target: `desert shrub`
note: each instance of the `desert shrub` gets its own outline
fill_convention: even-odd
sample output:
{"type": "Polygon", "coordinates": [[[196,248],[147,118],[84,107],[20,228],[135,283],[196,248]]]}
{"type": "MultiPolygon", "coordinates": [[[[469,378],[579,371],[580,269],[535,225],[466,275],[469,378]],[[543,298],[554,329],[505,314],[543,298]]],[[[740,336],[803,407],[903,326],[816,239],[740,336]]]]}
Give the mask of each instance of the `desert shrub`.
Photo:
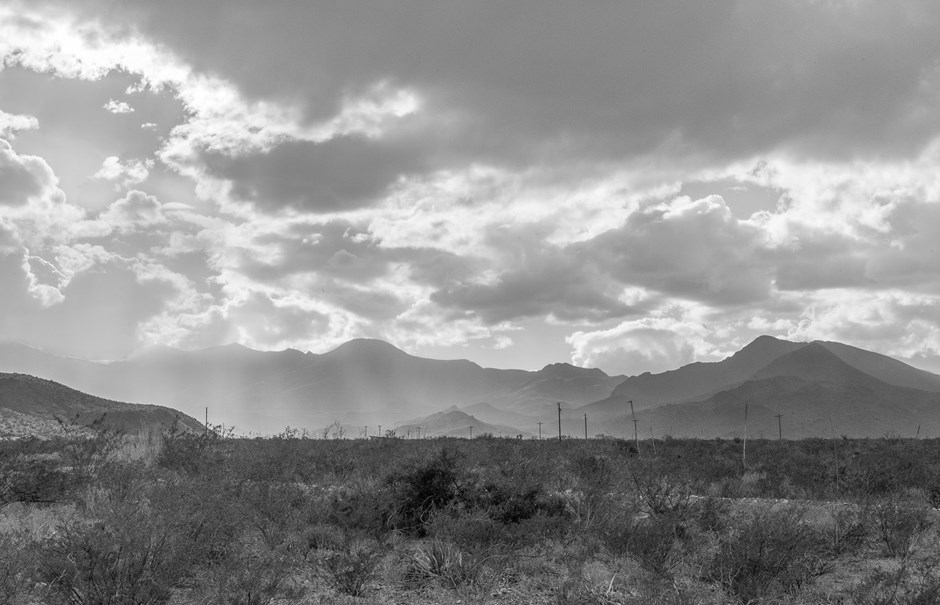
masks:
{"type": "MultiPolygon", "coordinates": [[[[309,482],[314,474],[317,461],[312,440],[306,432],[288,427],[283,431],[274,437],[253,440],[248,455],[248,459],[242,462],[245,477],[253,481],[298,482],[309,482]]],[[[327,456],[331,460],[337,456],[327,456]]]]}
{"type": "Polygon", "coordinates": [[[610,552],[616,555],[629,555],[645,568],[655,574],[665,576],[669,574],[675,562],[676,542],[682,531],[683,520],[673,516],[647,516],[633,517],[628,515],[619,522],[603,528],[600,537],[603,543],[610,552]]]}
{"type": "Polygon", "coordinates": [[[445,449],[436,456],[404,473],[391,475],[388,481],[394,491],[394,517],[393,522],[395,526],[421,536],[425,534],[424,525],[432,511],[444,508],[456,499],[458,492],[458,483],[460,476],[456,454],[445,449]]]}
{"type": "Polygon", "coordinates": [[[442,585],[456,591],[468,601],[481,594],[489,594],[500,578],[503,569],[509,557],[496,548],[481,548],[473,550],[464,550],[449,542],[435,539],[419,545],[409,556],[405,564],[405,576],[407,581],[421,584],[431,581],[436,581],[442,585]]]}
{"type": "Polygon", "coordinates": [[[564,504],[560,499],[551,497],[533,476],[518,468],[514,465],[500,464],[495,472],[478,469],[472,474],[467,474],[457,487],[454,503],[463,509],[483,513],[498,524],[507,525],[516,524],[539,515],[564,515],[564,504]]]}
{"type": "Polygon", "coordinates": [[[48,584],[51,601],[73,605],[144,605],[166,603],[170,596],[170,589],[185,572],[185,558],[180,550],[180,542],[166,524],[143,509],[123,507],[112,511],[102,519],[92,521],[74,519],[59,526],[55,534],[40,546],[40,578],[48,584]]]}
{"type": "Polygon", "coordinates": [[[728,504],[724,501],[718,498],[710,497],[704,497],[693,500],[689,508],[689,514],[690,518],[701,530],[711,532],[722,532],[726,528],[728,520],[729,508],[728,504]]]}
{"type": "Polygon", "coordinates": [[[294,558],[287,552],[280,549],[270,550],[263,547],[258,548],[248,544],[237,544],[224,560],[211,568],[213,593],[210,598],[214,602],[229,605],[267,605],[283,593],[292,570],[294,558]]]}
{"type": "Polygon", "coordinates": [[[860,605],[933,605],[940,602],[940,573],[936,557],[917,559],[912,557],[902,559],[900,565],[892,569],[877,569],[872,572],[851,591],[854,602],[860,605]]]}
{"type": "Polygon", "coordinates": [[[191,565],[211,565],[224,560],[229,551],[229,546],[244,530],[245,522],[243,518],[244,510],[237,498],[237,488],[224,481],[205,478],[176,478],[163,479],[149,491],[147,501],[151,510],[165,520],[179,538],[181,545],[181,556],[191,565]]]}
{"type": "Polygon", "coordinates": [[[397,493],[392,486],[365,481],[346,485],[328,494],[319,496],[311,500],[309,519],[317,521],[325,521],[346,530],[355,530],[367,532],[377,538],[382,538],[391,528],[402,527],[399,515],[401,505],[397,499],[397,493]]]}
{"type": "Polygon", "coordinates": [[[331,585],[340,593],[356,597],[361,596],[368,590],[369,585],[375,578],[379,570],[379,566],[385,555],[385,550],[378,541],[365,537],[347,536],[330,551],[317,555],[318,566],[331,585]]]}
{"type": "Polygon", "coordinates": [[[890,498],[875,504],[872,508],[875,528],[886,555],[892,557],[901,557],[909,553],[918,539],[926,533],[932,525],[929,515],[929,510],[922,506],[914,503],[904,504],[896,498],[890,498]]]}
{"type": "Polygon", "coordinates": [[[318,523],[305,527],[302,533],[304,548],[307,554],[321,550],[332,549],[337,549],[341,547],[345,538],[344,531],[335,525],[327,523],[318,523]]]}
{"type": "Polygon", "coordinates": [[[61,461],[49,458],[34,458],[20,457],[4,461],[0,469],[0,505],[16,502],[29,503],[51,503],[60,502],[70,497],[79,486],[83,484],[82,478],[71,474],[62,468],[61,461]]]}
{"type": "Polygon", "coordinates": [[[237,492],[237,498],[243,509],[242,518],[258,531],[269,549],[274,549],[286,543],[296,535],[307,500],[306,496],[302,488],[294,484],[288,484],[268,482],[254,482],[241,485],[237,492]]]}
{"type": "Polygon", "coordinates": [[[824,526],[820,532],[820,536],[830,556],[834,558],[845,554],[856,553],[863,547],[871,531],[871,514],[868,506],[850,507],[835,505],[830,508],[831,523],[824,526]]]}
{"type": "Polygon", "coordinates": [[[680,477],[663,474],[655,468],[649,468],[634,472],[633,481],[642,509],[652,516],[666,519],[669,523],[680,524],[691,518],[690,511],[694,503],[692,486],[690,482],[680,477]]]}
{"type": "Polygon", "coordinates": [[[205,432],[194,432],[174,422],[173,426],[162,434],[163,442],[156,460],[159,467],[191,475],[204,474],[211,469],[217,469],[222,465],[225,459],[223,448],[224,442],[232,437],[232,429],[222,430],[221,426],[209,426],[205,432]]]}
{"type": "Polygon", "coordinates": [[[825,548],[820,538],[810,527],[803,523],[803,513],[798,510],[766,511],[756,515],[730,535],[721,538],[717,551],[705,572],[705,578],[720,585],[725,591],[743,603],[749,603],[759,598],[783,594],[798,588],[823,571],[825,548]]]}
{"type": "Polygon", "coordinates": [[[462,548],[475,548],[483,546],[490,546],[512,540],[503,524],[489,516],[485,511],[477,510],[465,510],[455,506],[432,513],[425,525],[427,536],[431,538],[448,542],[462,548]]]}
{"type": "Polygon", "coordinates": [[[33,575],[36,563],[34,559],[29,538],[25,534],[18,533],[16,534],[0,534],[0,605],[15,605],[25,602],[33,584],[33,575]]]}

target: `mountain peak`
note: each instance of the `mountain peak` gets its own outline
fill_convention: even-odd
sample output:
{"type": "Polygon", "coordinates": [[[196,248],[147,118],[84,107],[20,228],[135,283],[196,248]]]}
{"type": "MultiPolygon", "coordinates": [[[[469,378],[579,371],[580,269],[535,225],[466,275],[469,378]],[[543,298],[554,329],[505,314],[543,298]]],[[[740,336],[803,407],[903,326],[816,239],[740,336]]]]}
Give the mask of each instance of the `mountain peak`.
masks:
{"type": "Polygon", "coordinates": [[[852,383],[861,385],[873,381],[881,382],[845,362],[819,342],[812,342],[792,352],[779,357],[755,374],[751,379],[759,379],[783,376],[792,376],[811,381],[844,384],[852,383]]]}
{"type": "Polygon", "coordinates": [[[358,338],[347,341],[326,354],[332,355],[345,356],[351,355],[356,356],[365,354],[366,355],[384,354],[407,355],[404,351],[385,341],[377,339],[362,338],[358,338]]]}
{"type": "Polygon", "coordinates": [[[757,337],[731,356],[733,357],[755,355],[763,356],[769,354],[792,350],[792,348],[795,343],[768,335],[762,335],[757,337]]]}
{"type": "Polygon", "coordinates": [[[563,362],[552,363],[545,366],[537,372],[538,374],[564,378],[581,376],[586,375],[597,375],[604,378],[608,375],[598,368],[584,368],[563,362]]]}

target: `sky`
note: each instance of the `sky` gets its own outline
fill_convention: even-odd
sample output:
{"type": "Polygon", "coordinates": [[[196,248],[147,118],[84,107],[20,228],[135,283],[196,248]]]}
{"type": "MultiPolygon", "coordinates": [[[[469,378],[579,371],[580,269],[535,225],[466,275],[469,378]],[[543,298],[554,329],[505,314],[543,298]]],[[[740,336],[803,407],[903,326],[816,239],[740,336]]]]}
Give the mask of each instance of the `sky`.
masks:
{"type": "Polygon", "coordinates": [[[417,356],[470,359],[485,366],[535,369],[559,360],[629,375],[722,359],[763,333],[792,340],[833,340],[884,353],[925,369],[940,369],[940,3],[924,1],[829,0],[674,2],[518,0],[439,1],[69,0],[0,0],[0,339],[20,341],[59,354],[96,360],[119,359],[159,344],[191,350],[235,342],[257,349],[324,352],[356,337],[382,338],[417,356]]]}

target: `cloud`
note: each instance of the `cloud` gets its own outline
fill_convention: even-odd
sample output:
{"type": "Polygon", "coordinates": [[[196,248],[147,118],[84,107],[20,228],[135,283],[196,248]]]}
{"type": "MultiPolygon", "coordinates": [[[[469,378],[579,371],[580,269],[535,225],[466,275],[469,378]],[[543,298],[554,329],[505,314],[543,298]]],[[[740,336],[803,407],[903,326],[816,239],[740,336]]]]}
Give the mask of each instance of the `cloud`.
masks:
{"type": "Polygon", "coordinates": [[[572,348],[572,359],[576,364],[588,367],[599,367],[611,374],[634,375],[645,372],[656,373],[671,370],[700,359],[713,351],[713,347],[705,341],[709,331],[702,325],[686,318],[668,317],[651,317],[623,322],[610,329],[585,332],[581,331],[575,332],[565,339],[572,348]]]}
{"type": "Polygon", "coordinates": [[[35,156],[18,154],[8,142],[0,139],[0,206],[24,206],[32,200],[49,196],[54,193],[58,182],[51,168],[42,158],[35,156]]]}
{"type": "Polygon", "coordinates": [[[773,272],[762,256],[765,247],[764,236],[759,225],[733,218],[730,210],[719,196],[711,196],[697,201],[681,196],[671,202],[651,205],[632,213],[622,226],[608,231],[590,240],[571,246],[584,257],[591,259],[609,275],[623,284],[638,286],[672,296],[719,305],[735,305],[758,301],[770,297],[773,272]]]}
{"type": "Polygon", "coordinates": [[[102,107],[107,111],[114,114],[127,114],[132,113],[136,110],[127,103],[123,101],[111,99],[102,107]]]}
{"type": "Polygon", "coordinates": [[[350,209],[373,204],[399,178],[419,168],[420,162],[409,148],[397,149],[359,135],[338,136],[319,143],[298,141],[282,143],[268,150],[231,156],[223,153],[206,153],[202,159],[209,175],[232,182],[231,194],[236,200],[250,201],[262,209],[274,210],[287,206],[306,211],[321,212],[350,209]]]}
{"type": "Polygon", "coordinates": [[[216,344],[233,338],[262,347],[323,347],[352,336],[371,335],[417,345],[519,346],[521,326],[568,339],[577,361],[639,371],[719,356],[759,332],[829,334],[887,349],[904,333],[908,358],[937,354],[929,324],[933,299],[940,295],[935,242],[940,241],[940,144],[939,8],[911,0],[888,8],[872,2],[713,3],[698,5],[539,2],[423,5],[413,1],[363,10],[355,4],[287,3],[273,8],[211,0],[180,13],[164,3],[37,0],[0,6],[0,104],[13,113],[0,113],[2,136],[44,125],[0,147],[0,250],[15,257],[24,303],[53,314],[71,306],[77,287],[97,278],[153,312],[128,310],[136,336],[122,343],[216,344]],[[869,316],[838,311],[856,295],[869,316]],[[134,120],[114,119],[107,111],[136,111],[134,120]]]}
{"type": "Polygon", "coordinates": [[[123,163],[117,156],[108,156],[104,161],[101,167],[93,176],[93,178],[118,182],[120,186],[127,187],[139,184],[146,181],[154,164],[153,159],[139,160],[131,160],[123,163]]]}
{"type": "Polygon", "coordinates": [[[115,202],[99,215],[99,220],[103,221],[108,225],[119,230],[143,229],[165,223],[167,219],[163,211],[163,206],[155,197],[140,191],[134,190],[115,202]]]}
{"type": "Polygon", "coordinates": [[[538,229],[531,225],[521,225],[513,227],[494,228],[486,239],[486,248],[497,255],[495,262],[475,261],[477,271],[460,279],[452,278],[440,284],[430,297],[431,301],[453,311],[453,315],[472,314],[490,325],[524,318],[549,316],[561,321],[594,322],[640,313],[641,308],[625,304],[619,297],[621,289],[597,269],[597,265],[573,247],[568,249],[544,243],[538,235],[538,229]]]}
{"type": "Polygon", "coordinates": [[[0,138],[13,138],[18,131],[37,129],[39,126],[38,120],[32,115],[11,114],[0,110],[0,138]]]}
{"type": "MultiPolygon", "coordinates": [[[[704,6],[609,4],[576,7],[562,2],[480,3],[470,7],[449,1],[430,11],[416,1],[365,12],[356,6],[330,7],[309,3],[269,8],[208,2],[185,14],[138,0],[115,9],[114,20],[133,20],[144,34],[174,49],[182,58],[235,83],[247,98],[288,98],[302,101],[308,122],[333,116],[351,91],[367,91],[380,79],[416,89],[427,111],[443,114],[459,135],[460,150],[478,157],[531,162],[533,157],[614,157],[651,151],[670,139],[688,147],[741,157],[782,145],[810,153],[850,156],[861,150],[916,150],[938,126],[934,108],[937,9],[926,2],[904,2],[903,7],[887,8],[874,3],[829,3],[802,1],[779,4],[743,4],[728,0],[704,6]],[[209,30],[227,32],[223,37],[205,36],[209,30]]],[[[98,15],[103,3],[86,2],[73,9],[98,15]]]]}
{"type": "Polygon", "coordinates": [[[920,295],[890,290],[863,294],[850,290],[835,290],[824,295],[817,295],[802,313],[798,323],[789,330],[789,337],[805,340],[830,340],[847,342],[915,362],[928,361],[935,369],[940,352],[940,296],[920,295]]]}
{"type": "MultiPolygon", "coordinates": [[[[0,338],[26,341],[59,353],[97,359],[111,359],[122,356],[137,346],[139,325],[148,318],[157,315],[167,300],[175,296],[173,285],[161,280],[139,280],[136,271],[125,263],[118,261],[96,266],[75,276],[59,293],[62,297],[53,305],[36,305],[34,299],[37,279],[16,255],[1,255],[0,260],[0,280],[4,285],[4,296],[0,298],[0,338]]],[[[39,281],[40,296],[50,291],[39,281]]]]}

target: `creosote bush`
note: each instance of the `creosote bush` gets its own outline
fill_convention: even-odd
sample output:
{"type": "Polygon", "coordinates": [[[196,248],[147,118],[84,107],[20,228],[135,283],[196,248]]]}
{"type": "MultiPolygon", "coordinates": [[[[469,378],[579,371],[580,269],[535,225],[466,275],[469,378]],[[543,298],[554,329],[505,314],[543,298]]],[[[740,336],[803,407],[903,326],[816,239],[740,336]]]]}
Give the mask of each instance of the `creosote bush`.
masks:
{"type": "Polygon", "coordinates": [[[0,605],[16,605],[27,601],[27,595],[31,592],[36,566],[36,562],[32,551],[29,537],[20,532],[10,534],[0,534],[0,605]]]}
{"type": "Polygon", "coordinates": [[[940,557],[932,531],[936,513],[927,507],[940,467],[938,442],[875,440],[748,441],[748,474],[741,475],[740,445],[727,440],[664,440],[642,443],[639,455],[622,440],[533,441],[487,437],[471,440],[321,440],[293,431],[267,439],[236,439],[214,432],[164,435],[160,456],[127,456],[110,446],[109,437],[0,442],[0,586],[0,603],[98,604],[186,603],[263,605],[277,603],[372,602],[691,603],[801,602],[914,603],[935,599],[940,557]],[[868,577],[832,596],[824,576],[832,571],[868,577]],[[867,558],[879,559],[878,570],[857,571],[867,558]],[[803,503],[764,498],[805,498],[803,503]]]}
{"type": "Polygon", "coordinates": [[[907,555],[914,546],[917,540],[923,536],[933,523],[930,517],[930,511],[925,507],[917,503],[905,503],[895,497],[884,500],[873,505],[872,509],[876,531],[882,543],[884,554],[891,557],[902,557],[907,555]]]}
{"type": "Polygon", "coordinates": [[[57,528],[55,535],[40,548],[40,577],[50,588],[50,600],[70,605],[158,605],[169,601],[170,591],[185,571],[186,559],[179,538],[162,519],[151,517],[144,508],[120,506],[98,520],[72,519],[57,528]]]}
{"type": "Polygon", "coordinates": [[[803,511],[795,509],[761,511],[730,534],[721,538],[718,549],[706,571],[706,578],[717,583],[731,595],[743,603],[751,603],[758,599],[785,594],[799,588],[818,575],[827,571],[828,556],[825,541],[805,520],[803,511]]]}

